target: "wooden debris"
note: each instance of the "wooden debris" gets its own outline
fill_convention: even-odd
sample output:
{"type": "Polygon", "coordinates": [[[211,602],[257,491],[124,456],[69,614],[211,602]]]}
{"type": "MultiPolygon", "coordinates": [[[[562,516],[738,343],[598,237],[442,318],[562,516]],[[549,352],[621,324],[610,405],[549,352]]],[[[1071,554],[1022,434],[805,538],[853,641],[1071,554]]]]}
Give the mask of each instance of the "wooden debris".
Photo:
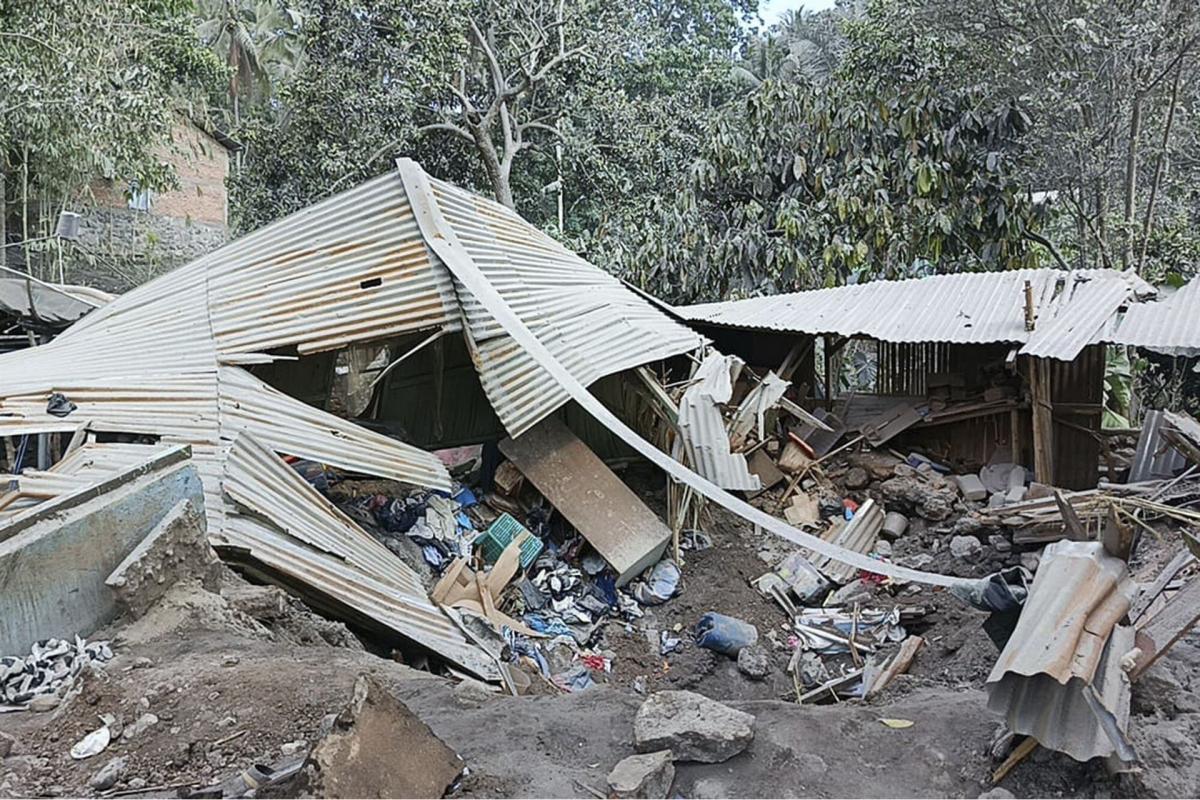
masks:
{"type": "Polygon", "coordinates": [[[1133,624],[1137,624],[1141,618],[1159,596],[1180,571],[1194,560],[1193,554],[1186,549],[1177,554],[1162,570],[1153,583],[1143,589],[1133,603],[1128,613],[1128,617],[1133,624]]]}
{"type": "Polygon", "coordinates": [[[1132,667],[1127,670],[1130,680],[1135,680],[1163,655],[1174,643],[1200,621],[1200,578],[1192,580],[1167,601],[1163,609],[1138,628],[1135,635],[1135,647],[1132,667]]]}
{"type": "Polygon", "coordinates": [[[1005,778],[1008,774],[1037,748],[1039,743],[1032,737],[1027,737],[1018,745],[1006,759],[994,772],[991,779],[993,784],[997,784],[1005,778]]]}
{"type": "Polygon", "coordinates": [[[869,688],[865,690],[864,699],[870,699],[876,695],[885,688],[899,675],[907,672],[914,658],[924,643],[924,638],[917,636],[909,636],[902,644],[900,649],[872,682],[869,688]]]}

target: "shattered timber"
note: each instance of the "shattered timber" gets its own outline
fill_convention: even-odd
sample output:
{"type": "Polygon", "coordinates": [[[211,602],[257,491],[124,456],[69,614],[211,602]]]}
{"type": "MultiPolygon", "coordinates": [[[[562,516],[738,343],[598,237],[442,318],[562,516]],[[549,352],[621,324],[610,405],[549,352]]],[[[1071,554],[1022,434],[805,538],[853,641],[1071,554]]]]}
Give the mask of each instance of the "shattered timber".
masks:
{"type": "Polygon", "coordinates": [[[1193,629],[1200,617],[1200,422],[1178,410],[1151,410],[1139,430],[1102,428],[1106,347],[1134,347],[1191,362],[1200,354],[1196,285],[1166,297],[1125,272],[1041,270],[929,277],[682,308],[669,307],[590,265],[500,205],[434,179],[405,159],[392,172],[280,221],[117,298],[76,287],[0,282],[5,352],[0,368],[0,796],[767,796],[800,795],[1031,796],[1187,795],[1200,790],[1200,648],[1193,629]]]}

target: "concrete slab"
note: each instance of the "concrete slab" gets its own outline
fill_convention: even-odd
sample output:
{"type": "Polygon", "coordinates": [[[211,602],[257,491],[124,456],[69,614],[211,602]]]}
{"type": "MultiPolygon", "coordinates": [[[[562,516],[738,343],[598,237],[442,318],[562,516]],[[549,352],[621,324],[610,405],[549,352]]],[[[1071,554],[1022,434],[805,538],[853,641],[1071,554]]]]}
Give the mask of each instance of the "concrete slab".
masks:
{"type": "Polygon", "coordinates": [[[47,501],[0,530],[0,653],[26,653],[34,642],[52,636],[68,639],[75,634],[86,636],[116,616],[118,609],[113,593],[105,584],[106,578],[181,500],[188,500],[200,510],[204,507],[202,483],[190,459],[190,448],[181,445],[159,453],[141,464],[97,485],[47,501]]]}

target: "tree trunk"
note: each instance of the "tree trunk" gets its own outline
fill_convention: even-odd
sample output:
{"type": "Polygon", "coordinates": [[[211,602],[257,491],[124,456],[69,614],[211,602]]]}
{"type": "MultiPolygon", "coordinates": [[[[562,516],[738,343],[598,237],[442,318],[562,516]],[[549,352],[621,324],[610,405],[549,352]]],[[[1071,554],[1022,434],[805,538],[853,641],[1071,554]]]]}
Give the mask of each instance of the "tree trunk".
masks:
{"type": "Polygon", "coordinates": [[[1166,171],[1170,136],[1177,105],[1184,59],[1180,58],[1173,81],[1167,116],[1165,121],[1160,153],[1158,155],[1147,204],[1142,232],[1142,240],[1137,265],[1137,273],[1142,275],[1158,192],[1166,171]]]}
{"type": "Polygon", "coordinates": [[[515,206],[511,189],[510,176],[502,166],[494,144],[491,140],[489,132],[480,128],[472,127],[472,133],[478,150],[482,159],[497,202],[515,211],[515,206]]]}
{"type": "Polygon", "coordinates": [[[0,267],[7,266],[7,198],[6,194],[7,188],[7,177],[4,169],[0,166],[0,267]]]}
{"type": "Polygon", "coordinates": [[[1131,113],[1125,175],[1123,221],[1124,227],[1122,234],[1122,266],[1126,269],[1133,267],[1133,246],[1134,240],[1133,221],[1136,199],[1138,160],[1138,141],[1140,134],[1143,100],[1143,94],[1138,90],[1134,95],[1131,113]]]}

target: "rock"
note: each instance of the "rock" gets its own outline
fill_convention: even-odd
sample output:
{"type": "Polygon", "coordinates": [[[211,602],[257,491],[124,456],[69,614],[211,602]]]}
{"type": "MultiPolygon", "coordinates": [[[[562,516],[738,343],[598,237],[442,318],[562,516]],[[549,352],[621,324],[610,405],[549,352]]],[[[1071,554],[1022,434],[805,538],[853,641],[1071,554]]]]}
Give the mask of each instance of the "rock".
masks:
{"type": "Polygon", "coordinates": [[[634,724],[635,746],[640,753],[669,749],[678,760],[720,763],[743,751],[753,739],[755,717],[690,691],[663,691],[651,695],[638,710],[634,724]]]}
{"type": "Polygon", "coordinates": [[[480,681],[468,678],[463,680],[454,688],[453,693],[455,702],[462,707],[471,708],[478,707],[496,698],[497,694],[486,684],[480,681]]]}
{"type": "Polygon", "coordinates": [[[116,602],[134,618],[141,617],[176,584],[189,580],[198,580],[210,591],[219,591],[222,565],[208,541],[206,517],[189,500],[181,500],[111,573],[104,582],[112,589],[116,602]]]}
{"type": "Polygon", "coordinates": [[[771,664],[768,652],[761,646],[755,645],[742,648],[737,657],[737,666],[740,672],[753,680],[763,680],[771,673],[771,664]]]}
{"type": "Polygon", "coordinates": [[[834,606],[850,606],[857,600],[869,601],[873,596],[873,588],[864,581],[856,579],[834,591],[828,599],[827,605],[834,606]]]}
{"type": "Polygon", "coordinates": [[[1012,800],[1016,797],[1013,793],[1000,787],[995,787],[990,790],[979,795],[980,800],[1012,800]]]}
{"type": "Polygon", "coordinates": [[[90,785],[95,791],[104,791],[113,787],[120,779],[125,769],[127,761],[123,756],[111,760],[92,777],[90,785]]]}
{"type": "Polygon", "coordinates": [[[1027,475],[1026,470],[1023,466],[1015,465],[1009,473],[1007,483],[1007,490],[1011,492],[1016,489],[1020,489],[1024,491],[1027,475]]]}
{"type": "Polygon", "coordinates": [[[1040,554],[1035,552],[1024,552],[1019,555],[1020,565],[1026,569],[1031,573],[1035,573],[1040,565],[1040,554]]]}
{"type": "Polygon", "coordinates": [[[1010,504],[1022,502],[1026,496],[1026,489],[1023,485],[1009,489],[1004,495],[1005,503],[1010,504]]]}
{"type": "Polygon", "coordinates": [[[280,748],[281,753],[285,756],[292,756],[305,750],[309,744],[304,740],[296,740],[290,742],[284,743],[280,748]]]}
{"type": "Polygon", "coordinates": [[[0,760],[5,759],[12,755],[16,746],[16,740],[13,736],[0,730],[0,760]]]}
{"type": "Polygon", "coordinates": [[[30,711],[37,712],[48,712],[53,710],[59,706],[61,701],[57,694],[43,694],[33,697],[29,702],[28,707],[30,711]]]}
{"type": "Polygon", "coordinates": [[[898,463],[893,468],[892,473],[894,477],[903,478],[915,478],[917,473],[914,468],[906,463],[898,463]]]}
{"type": "Polygon", "coordinates": [[[149,712],[143,714],[131,725],[125,728],[122,734],[122,739],[128,741],[138,736],[148,730],[159,722],[159,718],[154,714],[149,712]]]}
{"type": "Polygon", "coordinates": [[[222,666],[229,667],[238,665],[240,662],[240,658],[235,655],[228,655],[223,658],[222,662],[222,666]]]}
{"type": "Polygon", "coordinates": [[[144,789],[147,784],[146,778],[136,777],[129,780],[128,783],[129,789],[136,790],[144,789]]]}
{"type": "Polygon", "coordinates": [[[844,478],[844,485],[849,489],[861,489],[866,487],[870,482],[870,477],[865,469],[858,467],[852,467],[847,472],[844,478]]]}
{"type": "Polygon", "coordinates": [[[953,477],[958,485],[960,491],[965,499],[976,502],[984,500],[988,494],[987,490],[977,475],[958,475],[953,477]]]}
{"type": "Polygon", "coordinates": [[[878,539],[873,548],[875,553],[882,557],[888,558],[892,555],[893,549],[892,543],[884,539],[878,539]]]}
{"type": "Polygon", "coordinates": [[[989,496],[987,506],[990,509],[1000,508],[1006,504],[1006,496],[1002,493],[994,493],[989,496]]]}
{"type": "Polygon", "coordinates": [[[140,669],[152,667],[153,663],[152,659],[143,656],[135,658],[132,664],[132,669],[140,669]]]}
{"type": "Polygon", "coordinates": [[[357,797],[441,797],[463,772],[465,764],[425,723],[373,678],[363,674],[356,680],[350,702],[333,720],[329,728],[313,746],[295,785],[288,789],[289,796],[310,796],[336,798],[357,797]]]}
{"type": "Polygon", "coordinates": [[[910,508],[921,517],[934,521],[940,521],[949,517],[953,511],[953,505],[957,497],[957,490],[944,481],[939,485],[914,478],[893,477],[880,484],[880,489],[889,505],[898,505],[902,508],[910,508]]]}
{"type": "Polygon", "coordinates": [[[609,774],[607,779],[611,798],[667,798],[675,775],[671,750],[662,750],[654,752],[629,756],[618,763],[609,774]]]}
{"type": "Polygon", "coordinates": [[[980,470],[979,479],[989,493],[1005,493],[1009,487],[1009,477],[1015,466],[1011,463],[997,463],[986,465],[980,470]]]}
{"type": "Polygon", "coordinates": [[[950,541],[949,546],[950,552],[957,559],[973,562],[979,560],[983,549],[981,542],[976,538],[972,536],[953,536],[950,541]]]}
{"type": "Polygon", "coordinates": [[[1000,534],[993,534],[989,536],[989,544],[993,549],[999,553],[1007,553],[1011,552],[1013,546],[1011,541],[1007,536],[1000,534]]]}
{"type": "Polygon", "coordinates": [[[894,540],[903,535],[909,526],[909,522],[908,518],[898,512],[888,511],[885,516],[883,525],[880,531],[880,535],[894,540]]]}

